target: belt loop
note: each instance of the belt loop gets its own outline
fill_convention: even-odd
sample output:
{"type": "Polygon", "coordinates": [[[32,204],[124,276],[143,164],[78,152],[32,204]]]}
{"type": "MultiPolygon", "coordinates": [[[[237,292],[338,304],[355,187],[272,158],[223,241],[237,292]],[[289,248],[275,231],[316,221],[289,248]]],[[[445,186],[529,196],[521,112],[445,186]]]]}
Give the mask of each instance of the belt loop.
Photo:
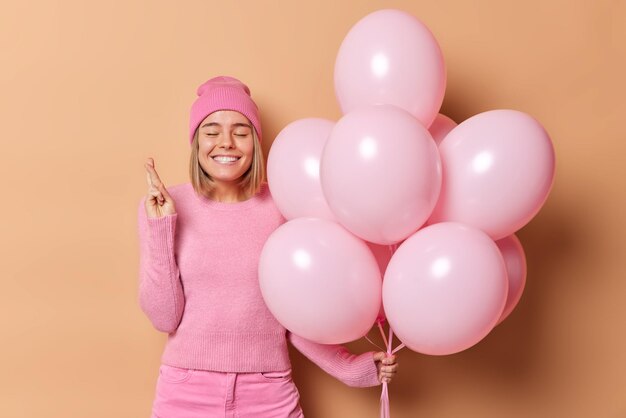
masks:
{"type": "Polygon", "coordinates": [[[235,395],[235,388],[237,373],[228,372],[226,375],[226,388],[225,411],[225,416],[229,418],[233,418],[236,416],[235,413],[236,404],[235,395]]]}

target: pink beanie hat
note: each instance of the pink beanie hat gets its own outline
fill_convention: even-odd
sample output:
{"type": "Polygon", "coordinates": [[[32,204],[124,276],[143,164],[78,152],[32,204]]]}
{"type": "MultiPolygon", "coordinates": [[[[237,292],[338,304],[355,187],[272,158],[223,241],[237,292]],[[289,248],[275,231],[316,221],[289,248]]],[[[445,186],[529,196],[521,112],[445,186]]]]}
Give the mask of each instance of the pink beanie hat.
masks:
{"type": "Polygon", "coordinates": [[[190,119],[190,143],[193,142],[193,137],[195,132],[202,120],[212,113],[219,110],[231,110],[236,111],[246,116],[255,128],[259,141],[262,135],[258,108],[250,95],[250,91],[248,87],[236,78],[225,76],[220,76],[209,79],[198,87],[197,92],[198,97],[191,106],[190,119]]]}

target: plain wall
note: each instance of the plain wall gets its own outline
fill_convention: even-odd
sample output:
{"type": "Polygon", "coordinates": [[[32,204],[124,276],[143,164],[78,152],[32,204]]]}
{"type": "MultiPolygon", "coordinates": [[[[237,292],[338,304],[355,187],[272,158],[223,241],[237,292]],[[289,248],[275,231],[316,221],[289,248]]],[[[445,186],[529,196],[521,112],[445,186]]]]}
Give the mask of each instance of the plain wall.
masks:
{"type": "MultiPolygon", "coordinates": [[[[293,120],[306,117],[340,118],[333,88],[333,65],[339,45],[353,24],[370,12],[382,8],[398,8],[416,15],[432,30],[442,47],[448,70],[447,91],[441,112],[460,122],[482,111],[503,108],[522,110],[537,118],[550,134],[556,150],[557,172],[554,187],[542,211],[518,233],[527,254],[528,283],[516,311],[481,342],[463,353],[435,358],[404,350],[399,353],[400,371],[390,388],[392,417],[626,417],[625,247],[625,144],[626,2],[622,1],[384,1],[160,1],[97,2],[72,0],[20,2],[3,0],[0,22],[1,201],[2,275],[0,297],[0,417],[21,417],[149,417],[165,335],[153,329],[137,305],[138,265],[136,204],[146,192],[145,159],[152,156],[166,186],[186,182],[189,148],[187,137],[188,111],[198,85],[213,75],[229,74],[246,81],[262,111],[265,154],[279,131],[293,120]]],[[[293,350],[295,377],[307,418],[377,417],[380,388],[356,389],[342,385],[293,350]]],[[[371,344],[361,341],[349,344],[354,353],[372,349],[371,344]]]]}

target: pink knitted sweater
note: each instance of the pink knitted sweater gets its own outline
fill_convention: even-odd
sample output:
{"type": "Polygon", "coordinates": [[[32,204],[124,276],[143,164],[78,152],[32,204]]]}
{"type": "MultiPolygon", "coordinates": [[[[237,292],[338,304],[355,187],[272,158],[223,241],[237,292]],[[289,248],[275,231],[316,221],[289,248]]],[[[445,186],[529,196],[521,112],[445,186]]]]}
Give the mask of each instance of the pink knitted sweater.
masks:
{"type": "Polygon", "coordinates": [[[291,367],[287,346],[287,339],[302,353],[326,372],[350,386],[363,387],[379,385],[373,351],[354,356],[341,345],[328,345],[312,342],[289,332],[273,317],[263,300],[258,281],[258,264],[261,251],[268,236],[279,226],[286,221],[277,209],[266,182],[256,195],[243,202],[225,203],[212,200],[196,194],[190,182],[166,188],[175,202],[177,213],[159,218],[147,218],[143,196],[138,207],[138,228],[140,247],[139,286],[138,303],[156,329],[168,333],[168,339],[161,359],[162,363],[179,367],[216,371],[243,372],[281,371],[291,367]]]}

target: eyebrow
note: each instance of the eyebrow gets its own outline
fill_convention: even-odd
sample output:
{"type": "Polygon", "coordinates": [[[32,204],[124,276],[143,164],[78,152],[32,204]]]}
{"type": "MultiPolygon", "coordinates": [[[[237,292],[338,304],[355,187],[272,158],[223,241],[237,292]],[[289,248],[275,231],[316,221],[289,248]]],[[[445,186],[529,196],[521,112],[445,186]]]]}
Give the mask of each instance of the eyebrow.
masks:
{"type": "MultiPolygon", "coordinates": [[[[216,126],[220,126],[222,125],[216,122],[212,122],[210,123],[206,123],[201,126],[201,128],[205,127],[216,126]]],[[[243,123],[234,123],[233,126],[236,127],[243,126],[252,129],[252,128],[249,124],[243,123]]]]}

